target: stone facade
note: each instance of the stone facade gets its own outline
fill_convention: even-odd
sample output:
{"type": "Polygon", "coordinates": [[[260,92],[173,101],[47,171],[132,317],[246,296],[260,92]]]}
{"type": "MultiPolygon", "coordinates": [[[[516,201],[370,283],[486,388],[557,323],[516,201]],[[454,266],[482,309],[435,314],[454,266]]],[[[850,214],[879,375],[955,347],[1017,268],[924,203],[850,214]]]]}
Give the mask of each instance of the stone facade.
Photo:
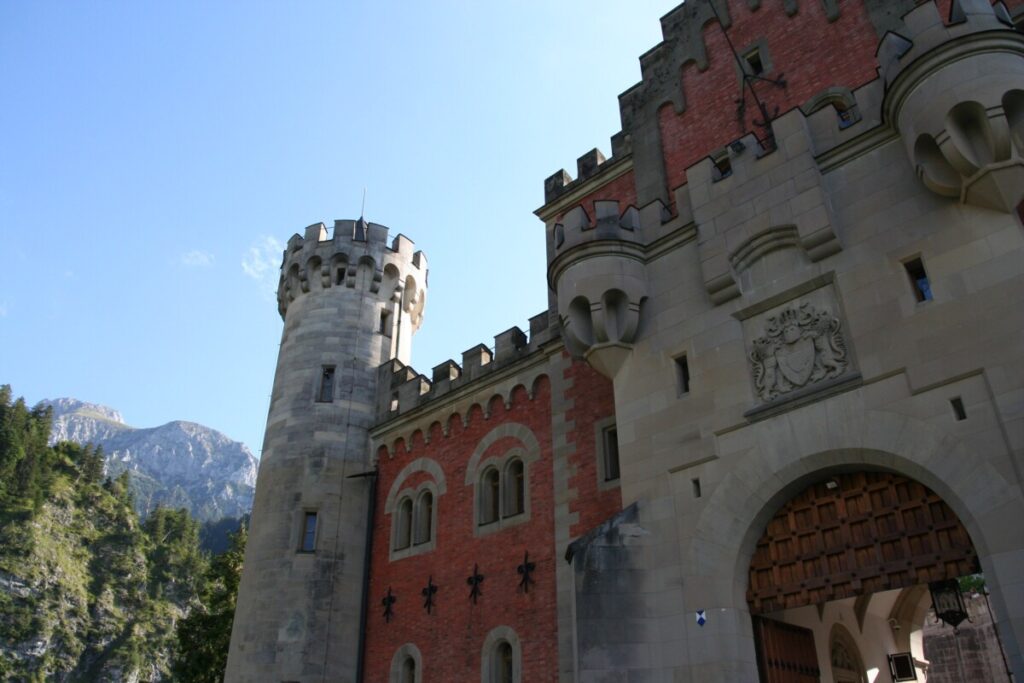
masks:
{"type": "MultiPolygon", "coordinates": [[[[1024,227],[1024,38],[1012,23],[1024,16],[1024,3],[794,0],[690,0],[661,19],[665,40],[640,58],[643,80],[620,96],[623,129],[613,137],[609,159],[595,149],[579,159],[576,180],[563,170],[545,180],[544,222],[551,298],[527,334],[515,327],[423,375],[408,366],[408,345],[422,313],[426,263],[401,236],[389,250],[378,227],[342,221],[330,241],[319,225],[288,243],[280,294],[285,326],[227,675],[228,681],[473,681],[758,681],[758,657],[746,587],[753,550],[777,510],[810,486],[846,472],[886,472],[918,482],[937,494],[964,524],[988,583],[994,622],[1011,672],[1024,677],[1024,530],[1009,521],[1024,518],[1024,227]],[[345,373],[345,392],[326,403],[315,401],[317,374],[332,364],[345,373]],[[319,517],[315,552],[299,553],[301,520],[311,510],[319,517]]],[[[925,671],[920,640],[928,592],[920,585],[767,615],[814,632],[822,681],[841,681],[855,663],[888,681],[887,655],[909,651],[925,671]]]]}

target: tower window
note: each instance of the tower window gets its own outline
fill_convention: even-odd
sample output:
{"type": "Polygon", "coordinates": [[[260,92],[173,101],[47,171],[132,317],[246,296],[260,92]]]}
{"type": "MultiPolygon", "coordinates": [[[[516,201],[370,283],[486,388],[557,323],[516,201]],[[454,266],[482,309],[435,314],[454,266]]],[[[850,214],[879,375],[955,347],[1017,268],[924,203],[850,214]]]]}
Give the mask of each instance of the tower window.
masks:
{"type": "Polygon", "coordinates": [[[700,498],[702,495],[701,482],[699,478],[695,478],[691,480],[693,495],[696,498],[700,498]]]}
{"type": "Polygon", "coordinates": [[[620,478],[619,452],[617,436],[617,428],[613,426],[603,430],[602,435],[602,455],[604,470],[604,481],[612,481],[620,478]]]}
{"type": "Polygon", "coordinates": [[[300,552],[314,552],[315,548],[317,524],[317,512],[313,511],[307,511],[304,516],[302,538],[300,548],[300,552]]]}
{"type": "Polygon", "coordinates": [[[690,373],[688,365],[688,361],[685,354],[675,358],[675,367],[678,393],[680,396],[690,393],[690,373]]]}
{"type": "Polygon", "coordinates": [[[391,337],[392,335],[391,315],[392,315],[391,311],[385,309],[380,312],[379,332],[386,337],[391,337]]]}
{"type": "Polygon", "coordinates": [[[921,258],[915,258],[903,263],[904,267],[910,279],[915,296],[918,302],[932,301],[932,293],[929,279],[921,258]]]}
{"type": "Polygon", "coordinates": [[[320,384],[318,392],[318,402],[332,402],[334,397],[335,366],[324,366],[321,373],[320,384]]]}

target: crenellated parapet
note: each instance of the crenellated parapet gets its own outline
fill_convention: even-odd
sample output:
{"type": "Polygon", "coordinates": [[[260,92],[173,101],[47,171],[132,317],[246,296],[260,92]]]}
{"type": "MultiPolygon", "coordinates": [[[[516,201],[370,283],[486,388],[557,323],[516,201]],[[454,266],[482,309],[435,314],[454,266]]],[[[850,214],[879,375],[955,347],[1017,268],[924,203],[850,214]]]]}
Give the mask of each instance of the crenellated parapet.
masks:
{"type": "Polygon", "coordinates": [[[1001,2],[993,6],[986,0],[953,0],[948,24],[944,22],[933,2],[921,5],[904,16],[905,31],[887,33],[879,46],[878,57],[886,88],[884,118],[898,130],[918,176],[929,189],[941,195],[959,199],[963,203],[1006,212],[1014,211],[1024,198],[1024,35],[1014,29],[1009,13],[1001,2]]]}
{"type": "MultiPolygon", "coordinates": [[[[518,327],[513,327],[495,336],[493,348],[481,343],[463,352],[460,363],[450,359],[434,367],[428,377],[395,358],[377,369],[378,394],[377,417],[379,422],[385,422],[454,395],[476,386],[498,381],[504,370],[519,366],[523,359],[535,353],[546,343],[559,338],[558,319],[544,311],[530,319],[529,336],[518,327]]],[[[483,408],[486,416],[489,409],[485,404],[483,408]]]]}
{"type": "Polygon", "coordinates": [[[290,303],[311,292],[343,288],[369,291],[384,304],[400,305],[402,315],[407,316],[413,331],[419,328],[425,304],[428,267],[426,256],[415,248],[414,243],[401,233],[388,242],[388,227],[360,220],[335,220],[332,232],[321,222],[306,227],[303,235],[295,234],[289,239],[284,254],[278,291],[279,313],[285,318],[290,303]]]}

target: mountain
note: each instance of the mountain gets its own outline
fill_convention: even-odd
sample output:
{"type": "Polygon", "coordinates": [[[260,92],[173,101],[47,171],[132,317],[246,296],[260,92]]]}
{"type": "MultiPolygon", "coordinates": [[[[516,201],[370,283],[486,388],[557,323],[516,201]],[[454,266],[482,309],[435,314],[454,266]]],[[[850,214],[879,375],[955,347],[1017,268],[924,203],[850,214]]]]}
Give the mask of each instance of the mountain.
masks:
{"type": "Polygon", "coordinates": [[[125,471],[129,471],[136,510],[143,516],[157,506],[186,508],[199,520],[210,521],[228,517],[241,517],[251,510],[258,461],[246,446],[213,429],[192,422],[174,421],[158,427],[140,429],[126,425],[120,413],[112,408],[69,398],[42,401],[54,410],[50,444],[68,440],[79,444],[90,443],[102,446],[106,459],[106,476],[113,478],[125,471]]]}

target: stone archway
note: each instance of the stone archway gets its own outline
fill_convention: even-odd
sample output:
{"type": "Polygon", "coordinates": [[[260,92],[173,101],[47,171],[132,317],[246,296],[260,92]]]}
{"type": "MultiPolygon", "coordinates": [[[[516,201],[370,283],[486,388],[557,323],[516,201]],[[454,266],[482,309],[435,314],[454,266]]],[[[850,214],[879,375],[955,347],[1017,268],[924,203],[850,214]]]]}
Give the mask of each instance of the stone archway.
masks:
{"type": "Polygon", "coordinates": [[[730,679],[756,680],[756,651],[750,611],[746,598],[748,571],[757,543],[770,519],[789,499],[826,475],[868,470],[894,473],[918,481],[939,495],[957,515],[970,536],[991,590],[991,603],[1010,668],[1024,676],[1024,604],[1014,599],[1021,589],[1018,567],[1024,559],[1024,529],[1006,525],[1006,520],[1024,518],[1024,501],[1007,454],[978,455],[968,451],[961,440],[928,422],[892,412],[864,410],[857,395],[850,394],[834,398],[835,405],[812,404],[784,416],[752,425],[749,429],[722,437],[721,452],[730,454],[730,467],[689,525],[682,565],[690,570],[683,578],[682,602],[688,606],[699,606],[718,617],[701,628],[701,636],[723,644],[721,656],[704,657],[699,670],[730,679]]]}
{"type": "Polygon", "coordinates": [[[801,491],[778,510],[759,539],[750,565],[747,596],[751,614],[760,614],[932,582],[978,572],[978,557],[967,531],[954,512],[937,494],[914,480],[893,473],[864,471],[829,475],[801,491]]]}

